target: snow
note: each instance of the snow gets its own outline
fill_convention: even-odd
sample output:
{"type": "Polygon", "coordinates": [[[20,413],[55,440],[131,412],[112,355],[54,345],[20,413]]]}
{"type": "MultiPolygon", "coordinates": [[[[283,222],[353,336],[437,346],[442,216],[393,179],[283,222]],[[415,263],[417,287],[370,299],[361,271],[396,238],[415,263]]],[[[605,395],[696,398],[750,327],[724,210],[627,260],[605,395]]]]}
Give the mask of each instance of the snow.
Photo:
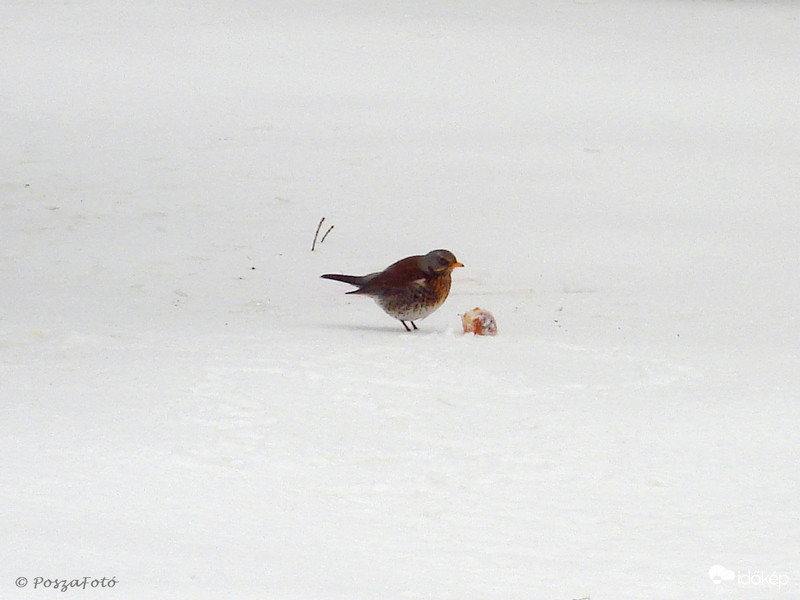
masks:
{"type": "Polygon", "coordinates": [[[4,513],[0,597],[35,595],[34,580],[115,577],[117,586],[90,593],[115,598],[515,598],[800,598],[799,366],[800,168],[800,5],[789,2],[319,2],[35,2],[16,0],[0,4],[0,111],[0,372],[2,376],[0,509],[4,513]],[[461,261],[448,302],[410,334],[371,303],[317,278],[324,272],[366,273],[435,248],[450,248],[461,261]],[[487,308],[499,321],[497,337],[462,335],[459,314],[475,306],[487,308]],[[311,253],[313,234],[322,216],[336,229],[311,253]],[[714,583],[708,570],[719,565],[736,575],[714,583]]]}

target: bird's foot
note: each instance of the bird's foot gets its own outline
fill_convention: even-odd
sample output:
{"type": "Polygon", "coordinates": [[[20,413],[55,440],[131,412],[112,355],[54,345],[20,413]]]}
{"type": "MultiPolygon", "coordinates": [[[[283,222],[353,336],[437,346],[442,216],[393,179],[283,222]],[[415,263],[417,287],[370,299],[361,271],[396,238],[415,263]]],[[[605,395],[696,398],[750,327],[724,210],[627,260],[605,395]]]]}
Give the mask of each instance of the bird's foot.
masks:
{"type": "MultiPolygon", "coordinates": [[[[402,320],[401,321],[407,332],[408,331],[412,331],[412,328],[409,327],[406,321],[402,320]]],[[[409,322],[413,328],[413,330],[417,330],[418,328],[413,321],[409,321],[409,322]]]]}

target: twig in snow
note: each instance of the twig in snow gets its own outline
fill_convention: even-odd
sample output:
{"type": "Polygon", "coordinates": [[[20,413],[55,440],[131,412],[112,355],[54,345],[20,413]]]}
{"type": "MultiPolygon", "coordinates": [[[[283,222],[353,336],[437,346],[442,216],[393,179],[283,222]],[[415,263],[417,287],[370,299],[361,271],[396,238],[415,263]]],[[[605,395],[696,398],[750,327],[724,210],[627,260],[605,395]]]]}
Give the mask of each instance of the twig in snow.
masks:
{"type": "MultiPolygon", "coordinates": [[[[311,249],[312,253],[314,251],[316,246],[320,231],[324,221],[325,221],[325,217],[323,217],[318,224],[314,237],[311,249]]],[[[332,224],[324,234],[321,239],[318,240],[321,245],[325,240],[329,234],[334,228],[332,224]]]]}
{"type": "Polygon", "coordinates": [[[324,216],[319,222],[318,226],[317,226],[316,230],[312,244],[311,251],[313,252],[315,249],[316,244],[319,233],[322,225],[325,220],[324,216]]]}

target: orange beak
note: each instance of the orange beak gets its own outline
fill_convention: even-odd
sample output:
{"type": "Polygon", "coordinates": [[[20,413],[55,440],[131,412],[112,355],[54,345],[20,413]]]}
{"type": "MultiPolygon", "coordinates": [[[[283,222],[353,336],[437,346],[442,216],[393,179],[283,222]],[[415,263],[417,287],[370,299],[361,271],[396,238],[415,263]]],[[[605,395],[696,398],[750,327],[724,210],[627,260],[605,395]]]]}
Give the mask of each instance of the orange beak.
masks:
{"type": "Polygon", "coordinates": [[[453,265],[453,268],[460,267],[464,267],[464,265],[463,264],[459,262],[455,262],[453,265]]]}

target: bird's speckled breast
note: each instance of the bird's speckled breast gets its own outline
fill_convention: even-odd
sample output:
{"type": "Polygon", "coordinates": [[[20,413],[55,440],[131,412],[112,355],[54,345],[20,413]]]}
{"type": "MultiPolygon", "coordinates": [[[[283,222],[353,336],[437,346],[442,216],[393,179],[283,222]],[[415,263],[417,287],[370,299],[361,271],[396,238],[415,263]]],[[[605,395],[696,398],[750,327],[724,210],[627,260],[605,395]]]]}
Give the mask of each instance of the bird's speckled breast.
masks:
{"type": "Polygon", "coordinates": [[[413,321],[424,319],[442,305],[448,296],[451,284],[451,278],[449,274],[421,281],[412,286],[379,296],[374,297],[379,306],[390,316],[403,321],[413,321]]]}

